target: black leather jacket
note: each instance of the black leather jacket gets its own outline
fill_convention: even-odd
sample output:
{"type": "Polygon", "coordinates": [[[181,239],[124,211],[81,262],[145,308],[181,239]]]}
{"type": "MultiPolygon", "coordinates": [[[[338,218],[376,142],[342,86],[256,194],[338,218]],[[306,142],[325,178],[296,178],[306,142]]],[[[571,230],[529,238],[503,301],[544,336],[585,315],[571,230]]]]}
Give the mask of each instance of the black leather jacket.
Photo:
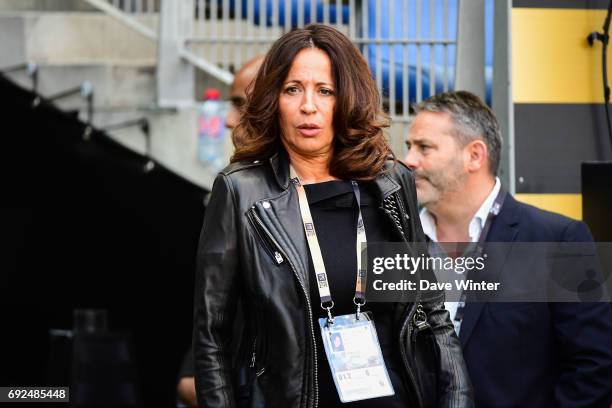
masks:
{"type": "MultiPolygon", "coordinates": [[[[215,180],[200,239],[196,280],[194,336],[194,352],[197,394],[200,407],[236,407],[238,397],[229,349],[238,300],[243,302],[246,329],[245,340],[251,350],[246,364],[253,370],[253,377],[267,407],[318,407],[317,367],[316,348],[313,308],[309,298],[308,261],[309,254],[301,220],[296,190],[290,186],[288,163],[285,154],[277,154],[268,160],[233,164],[224,169],[215,180]]],[[[444,293],[413,303],[397,303],[395,321],[397,339],[405,369],[404,379],[411,398],[410,407],[467,407],[473,405],[471,387],[457,338],[447,311],[443,310],[444,293]]],[[[424,237],[418,216],[414,183],[410,170],[401,164],[389,161],[392,171],[377,178],[375,183],[380,193],[381,206],[392,220],[399,234],[408,242],[424,242],[424,237]]]]}

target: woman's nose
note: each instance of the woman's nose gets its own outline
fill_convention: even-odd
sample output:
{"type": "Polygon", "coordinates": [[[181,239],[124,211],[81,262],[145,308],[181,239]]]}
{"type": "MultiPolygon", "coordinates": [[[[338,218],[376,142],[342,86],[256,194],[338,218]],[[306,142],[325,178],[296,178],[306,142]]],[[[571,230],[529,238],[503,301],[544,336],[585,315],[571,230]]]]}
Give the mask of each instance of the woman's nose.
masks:
{"type": "Polygon", "coordinates": [[[304,92],[304,97],[302,101],[301,109],[303,113],[308,114],[315,113],[316,111],[316,104],[315,104],[313,92],[304,92]]]}

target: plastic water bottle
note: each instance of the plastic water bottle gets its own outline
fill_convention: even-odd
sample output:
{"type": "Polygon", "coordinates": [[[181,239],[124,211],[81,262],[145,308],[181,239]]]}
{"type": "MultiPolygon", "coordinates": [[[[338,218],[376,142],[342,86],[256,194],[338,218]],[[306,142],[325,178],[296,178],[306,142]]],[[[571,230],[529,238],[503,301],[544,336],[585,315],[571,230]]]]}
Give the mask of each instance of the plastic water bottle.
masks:
{"type": "Polygon", "coordinates": [[[220,100],[220,93],[218,89],[207,89],[205,93],[205,100],[201,107],[198,120],[199,124],[198,129],[198,158],[201,163],[209,166],[216,171],[222,169],[225,164],[225,147],[224,134],[225,130],[223,105],[220,100]]]}

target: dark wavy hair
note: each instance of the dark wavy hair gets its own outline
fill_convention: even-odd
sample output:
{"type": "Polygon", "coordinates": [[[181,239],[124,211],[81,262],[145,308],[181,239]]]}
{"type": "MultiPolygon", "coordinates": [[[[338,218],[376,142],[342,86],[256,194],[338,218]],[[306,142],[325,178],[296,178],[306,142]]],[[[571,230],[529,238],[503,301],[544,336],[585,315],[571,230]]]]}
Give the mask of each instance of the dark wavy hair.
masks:
{"type": "Polygon", "coordinates": [[[247,99],[240,122],[234,130],[233,139],[236,150],[230,162],[260,160],[268,158],[283,148],[280,138],[281,133],[278,103],[283,84],[297,54],[305,48],[317,48],[325,52],[330,58],[335,85],[336,103],[333,117],[334,139],[334,153],[330,165],[330,173],[335,177],[347,180],[371,180],[383,172],[385,160],[394,157],[382,129],[389,126],[389,118],[381,109],[380,96],[365,60],[359,51],[345,35],[331,27],[319,24],[311,24],[304,28],[291,31],[277,40],[266,55],[258,74],[247,93],[247,99]]]}

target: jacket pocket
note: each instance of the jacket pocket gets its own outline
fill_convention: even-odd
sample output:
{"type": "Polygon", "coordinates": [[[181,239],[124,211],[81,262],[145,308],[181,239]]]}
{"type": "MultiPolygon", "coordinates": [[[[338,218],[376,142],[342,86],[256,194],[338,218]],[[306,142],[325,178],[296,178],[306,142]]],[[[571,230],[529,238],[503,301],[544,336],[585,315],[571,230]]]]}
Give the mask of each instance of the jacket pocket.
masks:
{"type": "Polygon", "coordinates": [[[240,376],[244,379],[239,387],[239,391],[237,401],[239,408],[262,408],[266,406],[263,388],[260,381],[262,379],[257,374],[256,369],[244,365],[240,370],[241,370],[240,376]]]}
{"type": "Polygon", "coordinates": [[[252,381],[249,403],[249,408],[265,407],[265,390],[264,382],[267,365],[267,340],[265,322],[262,316],[262,310],[257,306],[255,312],[256,313],[257,333],[253,343],[253,352],[250,363],[250,370],[252,381]]]}
{"type": "Polygon", "coordinates": [[[266,252],[271,258],[275,264],[280,265],[285,262],[284,258],[275,242],[275,241],[270,232],[266,229],[253,207],[247,213],[247,218],[258,239],[257,240],[263,247],[266,252]]]}
{"type": "Polygon", "coordinates": [[[238,406],[242,408],[248,408],[265,407],[265,396],[263,382],[266,369],[266,343],[261,318],[260,310],[256,307],[255,315],[257,327],[257,331],[250,342],[250,348],[246,364],[242,366],[240,375],[242,379],[241,385],[239,389],[239,399],[238,406]]]}
{"type": "Polygon", "coordinates": [[[255,315],[257,327],[257,332],[252,345],[252,353],[250,363],[250,367],[258,378],[264,374],[267,364],[267,333],[265,325],[265,320],[263,317],[263,312],[260,306],[255,306],[255,315]]]}

